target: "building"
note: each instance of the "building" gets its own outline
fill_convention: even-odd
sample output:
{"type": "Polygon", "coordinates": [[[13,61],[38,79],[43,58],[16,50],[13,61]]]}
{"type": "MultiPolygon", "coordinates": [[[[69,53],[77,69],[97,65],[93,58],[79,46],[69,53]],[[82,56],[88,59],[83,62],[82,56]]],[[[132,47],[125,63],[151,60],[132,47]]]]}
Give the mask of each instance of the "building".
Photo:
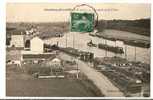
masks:
{"type": "Polygon", "coordinates": [[[56,57],[51,60],[47,62],[48,67],[49,66],[60,67],[62,66],[61,63],[62,63],[61,60],[62,59],[60,59],[56,57]]]}
{"type": "Polygon", "coordinates": [[[47,60],[46,65],[47,66],[51,69],[50,75],[56,75],[57,76],[62,75],[63,77],[64,73],[64,67],[62,65],[62,60],[56,57],[55,58],[51,59],[53,58],[47,60]]]}
{"type": "Polygon", "coordinates": [[[36,36],[37,37],[34,37],[30,39],[31,38],[26,39],[25,46],[25,50],[21,52],[22,57],[21,55],[21,61],[30,62],[35,63],[47,60],[47,59],[54,58],[56,53],[55,52],[47,53],[44,52],[44,43],[42,39],[36,36]],[[26,45],[30,46],[30,49],[26,49],[26,45]]]}
{"type": "Polygon", "coordinates": [[[10,45],[13,47],[23,47],[24,49],[24,31],[19,30],[16,30],[12,31],[10,45]]]}
{"type": "Polygon", "coordinates": [[[43,40],[38,37],[35,37],[31,39],[30,42],[30,51],[34,52],[43,53],[44,51],[44,44],[43,40]]]}
{"type": "Polygon", "coordinates": [[[27,62],[31,62],[31,63],[35,62],[39,62],[44,61],[51,58],[54,58],[56,54],[54,53],[41,53],[29,51],[22,51],[21,54],[21,61],[27,62]]]}

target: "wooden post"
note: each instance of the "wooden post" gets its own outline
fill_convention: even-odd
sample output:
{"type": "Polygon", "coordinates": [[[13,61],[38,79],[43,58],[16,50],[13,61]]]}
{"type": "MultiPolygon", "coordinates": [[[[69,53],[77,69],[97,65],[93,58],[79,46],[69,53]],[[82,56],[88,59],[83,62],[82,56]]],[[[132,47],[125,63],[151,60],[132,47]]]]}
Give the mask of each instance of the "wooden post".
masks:
{"type": "Polygon", "coordinates": [[[125,43],[125,58],[127,61],[127,45],[125,43]]]}
{"type": "MultiPolygon", "coordinates": [[[[107,57],[107,48],[105,51],[105,57],[107,57]]],[[[107,40],[105,38],[105,45],[107,45],[107,40]]]]}
{"type": "MultiPolygon", "coordinates": [[[[116,39],[115,41],[115,49],[116,47],[116,39]]],[[[115,56],[116,58],[117,54],[115,51],[115,56]]]]}
{"type": "Polygon", "coordinates": [[[67,47],[67,32],[66,34],[66,49],[67,47]]]}
{"type": "Polygon", "coordinates": [[[73,33],[73,49],[75,44],[75,40],[74,31],[73,33]]]}
{"type": "Polygon", "coordinates": [[[136,45],[135,47],[135,62],[136,60],[136,45]]]}
{"type": "Polygon", "coordinates": [[[77,80],[79,78],[78,73],[79,73],[78,70],[78,60],[77,63],[77,80]]]}

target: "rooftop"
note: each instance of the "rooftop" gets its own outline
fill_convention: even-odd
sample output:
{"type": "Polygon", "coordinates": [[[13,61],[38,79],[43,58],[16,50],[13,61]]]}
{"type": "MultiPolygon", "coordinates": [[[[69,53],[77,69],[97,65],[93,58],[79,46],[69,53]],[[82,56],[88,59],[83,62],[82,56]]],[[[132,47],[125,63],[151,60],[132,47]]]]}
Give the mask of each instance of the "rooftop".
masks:
{"type": "Polygon", "coordinates": [[[21,55],[22,54],[23,55],[23,59],[34,59],[39,58],[44,59],[42,58],[46,59],[49,59],[50,57],[55,56],[55,53],[40,53],[29,51],[22,51],[21,55]]]}

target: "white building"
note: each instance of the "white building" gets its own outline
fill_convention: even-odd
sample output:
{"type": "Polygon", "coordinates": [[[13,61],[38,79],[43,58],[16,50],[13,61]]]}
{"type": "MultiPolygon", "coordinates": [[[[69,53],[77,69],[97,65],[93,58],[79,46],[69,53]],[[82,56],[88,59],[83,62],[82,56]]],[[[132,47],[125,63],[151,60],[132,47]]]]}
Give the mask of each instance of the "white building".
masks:
{"type": "Polygon", "coordinates": [[[23,36],[22,31],[20,34],[16,34],[16,33],[11,35],[11,41],[10,45],[16,47],[24,47],[24,34],[23,36]]]}
{"type": "Polygon", "coordinates": [[[43,40],[38,37],[33,37],[35,38],[31,39],[30,44],[30,51],[34,52],[43,53],[44,51],[44,44],[43,40]]]}

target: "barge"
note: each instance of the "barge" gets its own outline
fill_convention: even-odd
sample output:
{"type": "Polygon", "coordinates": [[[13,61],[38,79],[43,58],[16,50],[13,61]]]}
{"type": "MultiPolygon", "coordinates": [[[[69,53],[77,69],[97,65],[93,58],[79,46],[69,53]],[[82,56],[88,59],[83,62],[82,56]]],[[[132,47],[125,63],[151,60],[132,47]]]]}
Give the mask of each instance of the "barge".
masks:
{"type": "Polygon", "coordinates": [[[123,54],[124,52],[123,48],[121,47],[117,47],[111,46],[104,44],[99,43],[98,46],[98,48],[106,50],[112,52],[120,54],[123,54]]]}
{"type": "Polygon", "coordinates": [[[145,48],[150,48],[150,43],[137,41],[124,41],[124,44],[134,46],[145,48]]]}

